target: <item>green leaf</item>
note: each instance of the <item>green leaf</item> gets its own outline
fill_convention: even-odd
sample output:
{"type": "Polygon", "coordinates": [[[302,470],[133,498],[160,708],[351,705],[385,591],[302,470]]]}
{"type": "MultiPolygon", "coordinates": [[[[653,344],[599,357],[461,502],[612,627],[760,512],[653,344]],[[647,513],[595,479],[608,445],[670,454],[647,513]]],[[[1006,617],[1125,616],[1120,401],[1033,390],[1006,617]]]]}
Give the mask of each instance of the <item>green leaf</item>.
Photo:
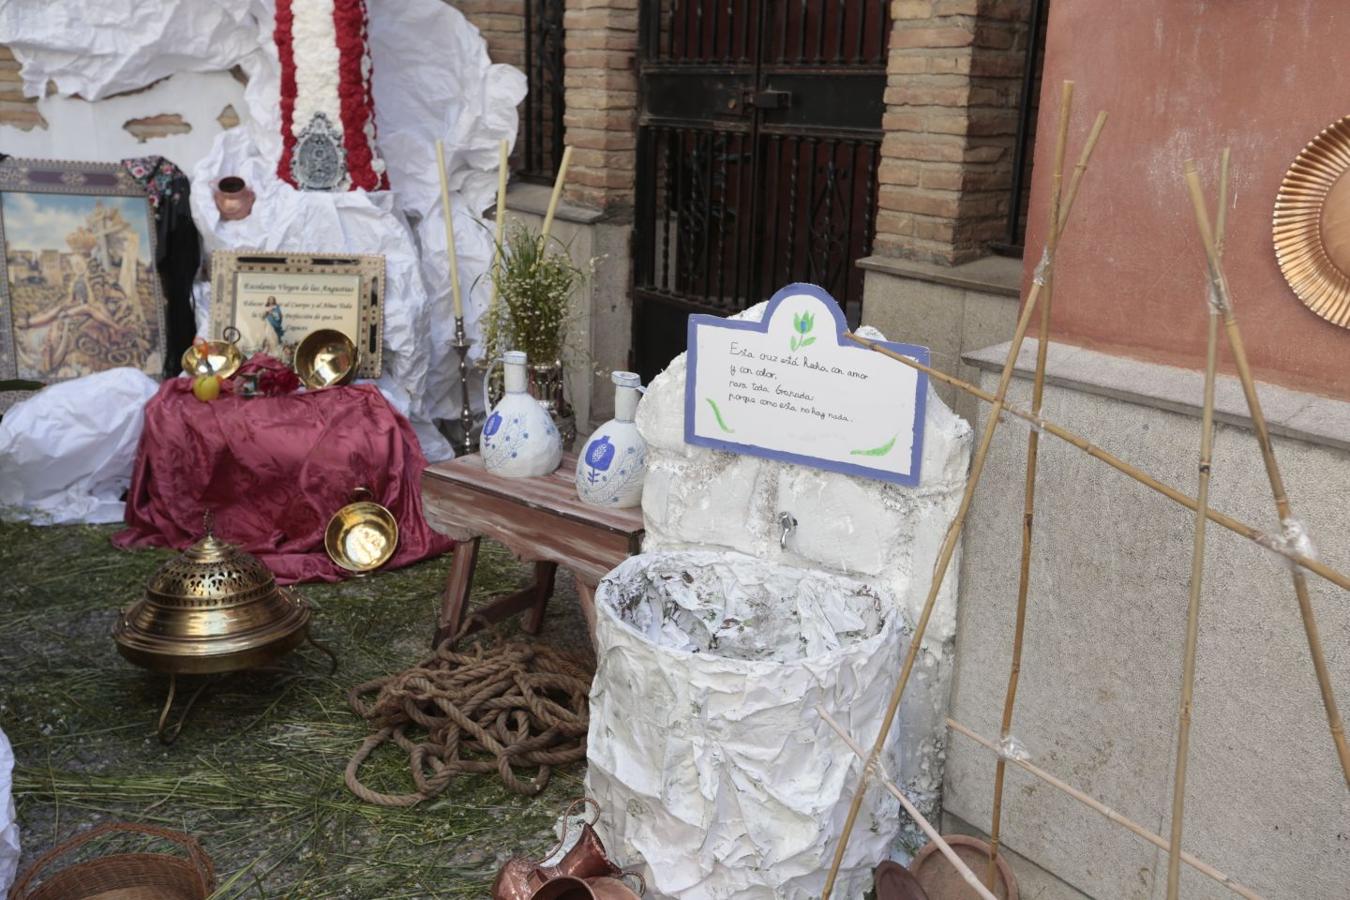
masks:
{"type": "Polygon", "coordinates": [[[804,347],[809,345],[815,342],[816,338],[814,337],[810,337],[803,339],[800,343],[799,347],[804,347]]]}
{"type": "Polygon", "coordinates": [[[715,401],[711,398],[705,398],[712,410],[718,425],[725,433],[734,433],[732,429],[728,427],[715,401]]]}
{"type": "Polygon", "coordinates": [[[885,444],[875,448],[864,450],[857,449],[850,451],[850,455],[866,456],[871,457],[881,457],[887,455],[894,446],[898,438],[898,434],[894,436],[885,444]]]}

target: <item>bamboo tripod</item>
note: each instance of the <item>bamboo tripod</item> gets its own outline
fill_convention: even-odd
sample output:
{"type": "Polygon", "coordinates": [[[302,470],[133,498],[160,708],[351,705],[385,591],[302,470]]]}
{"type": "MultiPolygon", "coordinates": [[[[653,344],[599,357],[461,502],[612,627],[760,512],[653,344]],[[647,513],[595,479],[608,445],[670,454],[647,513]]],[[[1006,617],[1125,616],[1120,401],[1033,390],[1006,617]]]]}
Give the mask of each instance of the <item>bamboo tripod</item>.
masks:
{"type": "MultiPolygon", "coordinates": [[[[1022,343],[1045,282],[1045,276],[1054,264],[1047,248],[1020,315],[1002,372],[990,415],[973,460],[969,477],[955,517],[947,530],[937,557],[929,590],[878,734],[869,754],[851,804],[822,894],[823,900],[830,897],[850,837],[861,807],[870,773],[876,766],[887,739],[922,643],[940,589],[952,559],[995,432],[999,423],[1022,343]]],[[[1051,233],[1057,237],[1063,230],[1073,206],[1081,180],[1106,120],[1104,111],[1098,117],[1089,135],[1071,181],[1063,208],[1051,233]]],[[[849,335],[853,339],[876,349],[871,343],[849,335]]],[[[1067,122],[1061,122],[1061,131],[1067,127],[1067,122]]]]}
{"type": "MultiPolygon", "coordinates": [[[[1030,574],[1039,437],[1038,430],[1030,429],[1028,433],[1020,566],[1011,668],[1007,684],[1001,726],[1001,741],[1008,741],[1011,730],[1015,700],[1020,674],[1030,574]]],[[[1050,199],[1050,229],[1047,241],[1047,253],[1052,259],[1056,250],[1063,163],[1074,82],[1063,82],[1050,199]]],[[[1030,413],[1040,415],[1042,405],[1053,292],[1053,272],[1047,273],[1037,339],[1037,354],[1030,413]]],[[[996,884],[1006,758],[999,756],[996,765],[990,845],[991,850],[985,873],[985,883],[992,890],[996,884]]]]}
{"type": "Polygon", "coordinates": [[[1003,778],[1008,760],[1169,852],[1169,900],[1174,900],[1182,860],[1242,896],[1256,899],[1258,895],[1180,849],[1191,697],[1204,553],[1204,526],[1210,520],[1282,556],[1289,566],[1329,725],[1346,781],[1350,787],[1350,758],[1308,592],[1306,570],[1350,590],[1350,577],[1317,560],[1300,522],[1292,514],[1234,314],[1221,259],[1223,225],[1225,220],[1228,158],[1223,156],[1217,231],[1211,227],[1195,167],[1188,163],[1186,175],[1207,257],[1211,304],[1198,497],[1191,497],[1040,415],[1048,339],[1048,317],[1054,253],[1106,114],[1099,115],[1060,209],[1060,189],[1072,84],[1066,83],[1062,94],[1047,246],[1012,338],[997,390],[992,394],[851,333],[849,339],[992,404],[963,497],[938,554],[929,591],[879,733],[864,766],[821,897],[829,898],[871,774],[876,770],[938,593],[955,549],[995,431],[1005,412],[1030,424],[1021,564],[1013,660],[1006,694],[1000,745],[996,746],[950,719],[947,724],[998,754],[990,872],[997,854],[1003,778]],[[1029,574],[1037,452],[1040,432],[1052,434],[1194,512],[1196,523],[1183,671],[1178,753],[1174,778],[1172,836],[1168,842],[1035,767],[1007,749],[1020,666],[1029,574]],[[1259,443],[1284,534],[1277,538],[1208,507],[1208,489],[1213,423],[1213,386],[1217,364],[1218,319],[1220,312],[1259,443]],[[1034,307],[1044,293],[1031,410],[1021,410],[1006,404],[1007,389],[1034,307]]]}
{"type": "MultiPolygon", "coordinates": [[[[1202,419],[1198,468],[1198,484],[1188,602],[1187,624],[1184,644],[1177,747],[1174,774],[1167,879],[1168,900],[1176,900],[1179,888],[1181,845],[1194,683],[1205,554],[1206,518],[1211,473],[1214,409],[1218,350],[1219,298],[1211,291],[1207,291],[1208,304],[1206,361],[1202,407],[1202,419]]],[[[1230,154],[1226,149],[1221,159],[1219,195],[1216,211],[1216,246],[1221,252],[1226,220],[1230,154]]],[[[1188,162],[1185,170],[1188,181],[1195,175],[1194,163],[1188,162]]]]}

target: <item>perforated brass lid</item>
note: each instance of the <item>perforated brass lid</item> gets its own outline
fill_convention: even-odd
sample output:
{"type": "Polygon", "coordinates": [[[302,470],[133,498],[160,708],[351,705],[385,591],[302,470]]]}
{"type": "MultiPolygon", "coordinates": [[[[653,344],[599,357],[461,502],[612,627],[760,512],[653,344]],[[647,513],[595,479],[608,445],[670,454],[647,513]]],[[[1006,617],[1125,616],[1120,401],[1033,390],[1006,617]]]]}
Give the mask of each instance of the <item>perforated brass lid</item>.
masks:
{"type": "Polygon", "coordinates": [[[149,579],[145,597],[125,609],[112,632],[122,654],[133,663],[159,671],[181,673],[206,673],[232,671],[266,664],[293,648],[304,639],[311,612],[303,599],[277,586],[273,575],[260,560],[209,533],[175,559],[166,562],[149,579]]]}
{"type": "Polygon", "coordinates": [[[151,576],[146,593],[162,604],[188,607],[199,606],[203,601],[216,605],[235,605],[253,600],[276,589],[274,576],[258,559],[208,533],[204,538],[184,551],[182,555],[165,563],[151,576]]]}

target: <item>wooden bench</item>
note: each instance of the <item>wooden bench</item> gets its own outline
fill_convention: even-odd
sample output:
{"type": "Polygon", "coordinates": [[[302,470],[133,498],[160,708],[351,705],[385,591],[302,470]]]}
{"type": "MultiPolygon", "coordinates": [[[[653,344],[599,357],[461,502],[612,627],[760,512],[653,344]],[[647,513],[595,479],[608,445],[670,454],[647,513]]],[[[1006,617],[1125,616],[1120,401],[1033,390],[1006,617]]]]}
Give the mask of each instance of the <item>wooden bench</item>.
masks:
{"type": "Polygon", "coordinates": [[[569,452],[553,475],[527,479],[501,477],[487,472],[478,454],[427,467],[422,480],[424,514],[431,527],[457,541],[432,645],[458,633],[463,623],[481,539],[487,536],[505,545],[520,560],[534,563],[535,581],[525,589],[494,600],[476,613],[494,623],[521,612],[528,612],[523,626],[531,635],[540,629],[559,564],[573,573],[583,612],[594,636],[595,622],[594,592],[599,580],[627,557],[639,552],[643,529],[641,508],[615,510],[584,505],[576,495],[574,478],[576,455],[569,452]]]}

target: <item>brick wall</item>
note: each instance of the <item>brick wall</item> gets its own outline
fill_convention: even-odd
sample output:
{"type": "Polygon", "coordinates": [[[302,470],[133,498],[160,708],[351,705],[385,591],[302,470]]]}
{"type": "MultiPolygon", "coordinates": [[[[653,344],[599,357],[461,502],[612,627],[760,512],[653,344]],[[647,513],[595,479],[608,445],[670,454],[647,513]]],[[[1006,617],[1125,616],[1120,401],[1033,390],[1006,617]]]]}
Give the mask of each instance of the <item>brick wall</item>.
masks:
{"type": "Polygon", "coordinates": [[[46,128],[47,124],[38,111],[36,98],[24,98],[19,71],[20,67],[12,52],[7,48],[0,45],[0,125],[10,125],[26,130],[37,128],[46,128]]]}
{"type": "Polygon", "coordinates": [[[983,255],[988,242],[1002,238],[1006,225],[1017,117],[1017,101],[1025,53],[1030,0],[893,0],[882,161],[879,171],[879,204],[874,252],[954,265],[983,255]]]}
{"type": "Polygon", "coordinates": [[[603,209],[617,216],[631,212],[634,194],[637,94],[636,65],[638,0],[567,0],[565,19],[565,119],[567,143],[575,147],[568,177],[567,198],[572,202],[603,209]]]}
{"type": "Polygon", "coordinates": [[[446,0],[462,12],[471,23],[478,27],[487,43],[489,55],[493,62],[513,65],[523,69],[525,64],[524,0],[446,0]]]}

